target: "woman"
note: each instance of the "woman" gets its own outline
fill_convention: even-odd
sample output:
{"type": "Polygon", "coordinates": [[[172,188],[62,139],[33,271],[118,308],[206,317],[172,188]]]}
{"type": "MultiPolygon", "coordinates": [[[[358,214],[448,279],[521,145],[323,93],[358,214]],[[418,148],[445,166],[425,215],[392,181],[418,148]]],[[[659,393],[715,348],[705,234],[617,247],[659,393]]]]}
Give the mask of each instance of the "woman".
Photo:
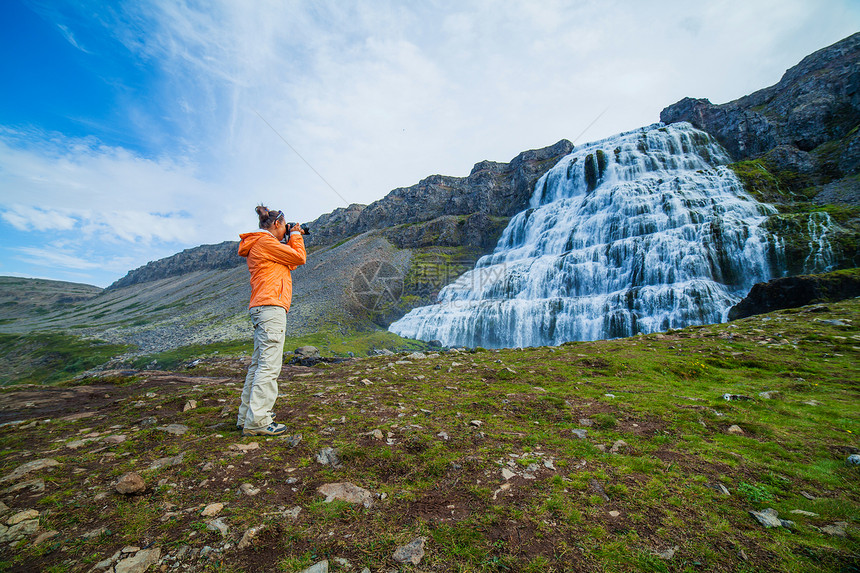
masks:
{"type": "Polygon", "coordinates": [[[289,232],[289,241],[285,244],[281,243],[287,233],[283,212],[259,206],[255,209],[259,218],[260,231],[240,235],[239,255],[247,258],[252,290],[249,311],[255,329],[254,340],[254,350],[242,393],[237,425],[243,429],[243,435],[280,435],[286,431],[286,425],[274,423],[272,409],[278,394],[277,380],[282,367],[286,314],[290,307],[292,291],[291,271],[306,263],[306,253],[300,226],[296,224],[289,232]]]}

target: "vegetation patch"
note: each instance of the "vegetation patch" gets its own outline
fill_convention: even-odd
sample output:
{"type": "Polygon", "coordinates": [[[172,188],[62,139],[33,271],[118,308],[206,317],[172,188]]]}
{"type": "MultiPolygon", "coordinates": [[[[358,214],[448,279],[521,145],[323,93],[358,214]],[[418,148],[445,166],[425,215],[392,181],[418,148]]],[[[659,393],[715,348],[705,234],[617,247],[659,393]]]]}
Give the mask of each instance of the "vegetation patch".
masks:
{"type": "Polygon", "coordinates": [[[46,384],[54,383],[69,379],[87,370],[106,363],[114,357],[128,350],[128,346],[112,344],[97,340],[82,338],[64,334],[44,333],[37,333],[26,335],[0,334],[0,379],[4,385],[19,383],[46,384]]]}
{"type": "Polygon", "coordinates": [[[38,512],[38,529],[0,548],[4,571],[85,571],[127,547],[158,548],[167,570],[252,572],[297,571],[327,559],[331,570],[542,571],[850,571],[860,539],[858,469],[845,461],[858,452],[859,303],[856,299],[770,313],[728,323],[615,340],[511,350],[445,350],[359,358],[311,367],[285,365],[275,410],[294,438],[242,437],[234,428],[251,343],[185,349],[175,355],[176,369],[121,371],[57,386],[11,386],[2,389],[0,424],[0,478],[37,459],[53,459],[56,464],[4,482],[4,520],[29,508],[38,512]],[[326,499],[319,486],[349,482],[371,493],[368,506],[326,499]],[[418,567],[398,565],[394,552],[420,537],[426,551],[418,567]],[[141,475],[146,489],[136,494],[117,494],[116,481],[130,470],[141,475]],[[766,529],[749,513],[768,510],[794,525],[766,529]],[[340,463],[323,465],[317,457],[325,447],[336,450],[340,463]]]}

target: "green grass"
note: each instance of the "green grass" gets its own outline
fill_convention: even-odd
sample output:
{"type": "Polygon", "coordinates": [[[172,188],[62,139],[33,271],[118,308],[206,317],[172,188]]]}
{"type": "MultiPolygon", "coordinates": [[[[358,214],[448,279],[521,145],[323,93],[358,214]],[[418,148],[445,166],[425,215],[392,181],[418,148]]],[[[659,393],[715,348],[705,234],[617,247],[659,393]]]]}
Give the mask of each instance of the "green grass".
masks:
{"type": "Polygon", "coordinates": [[[25,335],[0,334],[0,366],[4,385],[19,383],[48,384],[65,381],[87,370],[105,363],[114,357],[128,350],[128,346],[112,344],[97,340],[86,339],[64,334],[40,333],[25,335]]]}
{"type": "Polygon", "coordinates": [[[26,546],[0,556],[12,569],[60,567],[68,558],[82,566],[110,556],[117,548],[146,540],[175,555],[181,546],[233,544],[209,570],[258,572],[263,566],[254,556],[267,555],[266,570],[297,571],[325,558],[346,557],[355,569],[391,570],[394,550],[419,536],[427,538],[426,556],[417,570],[474,571],[842,571],[856,559],[860,526],[860,472],[845,465],[846,454],[858,445],[860,300],[827,303],[827,310],[792,309],[732,322],[634,338],[515,350],[444,353],[396,365],[401,356],[362,358],[320,368],[285,367],[276,411],[304,441],[292,449],[279,439],[242,438],[232,430],[233,410],[221,416],[223,406],[235,407],[244,369],[239,359],[246,345],[189,348],[176,353],[176,360],[214,352],[229,373],[216,380],[208,370],[182,370],[180,375],[151,373],[113,384],[97,418],[45,422],[27,430],[0,428],[0,475],[26,461],[49,454],[63,464],[45,475],[48,487],[32,506],[47,513],[42,525],[65,533],[50,551],[26,546]],[[323,483],[348,481],[378,494],[371,509],[339,502],[326,504],[315,489],[323,483]],[[93,502],[122,472],[139,470],[153,489],[143,498],[93,502]],[[221,515],[232,529],[228,541],[205,529],[198,507],[216,501],[227,504],[221,515]],[[765,530],[748,513],[770,507],[797,524],[793,530],[765,530]],[[183,438],[135,426],[146,416],[191,428],[183,438]],[[91,434],[127,433],[127,441],[106,450],[100,439],[71,451],[67,445],[91,434]],[[267,529],[251,550],[234,549],[245,528],[262,525],[267,529]],[[342,467],[322,467],[314,458],[322,447],[339,448],[342,467]],[[146,471],[153,459],[185,453],[182,466],[146,471]],[[841,520],[849,523],[846,539],[823,533],[820,529],[841,520]],[[258,449],[234,456],[229,444],[259,442],[258,449]],[[74,541],[104,523],[112,535],[74,541]],[[303,508],[297,519],[265,514],[297,506],[303,508]],[[262,490],[255,498],[237,492],[245,481],[262,490]],[[750,401],[724,401],[725,393],[749,395],[750,401]],[[570,430],[587,426],[587,439],[576,439],[570,430]],[[163,522],[167,503],[175,504],[177,514],[163,522]],[[196,399],[198,408],[182,412],[184,402],[196,399]],[[758,397],[762,391],[780,392],[774,400],[758,397]],[[818,518],[789,513],[796,509],[817,513],[818,518]],[[671,560],[656,554],[677,546],[671,560]],[[376,428],[384,434],[380,441],[367,434],[376,428]],[[735,424],[744,431],[738,435],[727,432],[735,424]],[[840,318],[844,325],[820,322],[840,318]]]}

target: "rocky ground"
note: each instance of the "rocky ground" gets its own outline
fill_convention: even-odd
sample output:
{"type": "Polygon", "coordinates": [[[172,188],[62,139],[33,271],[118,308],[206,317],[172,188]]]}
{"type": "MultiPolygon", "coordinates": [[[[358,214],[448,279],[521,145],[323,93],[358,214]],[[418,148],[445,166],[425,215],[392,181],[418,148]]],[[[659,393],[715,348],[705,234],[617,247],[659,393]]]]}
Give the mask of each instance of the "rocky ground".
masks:
{"type": "Polygon", "coordinates": [[[3,388],[0,404],[0,571],[459,571],[852,571],[859,557],[860,467],[851,465],[857,460],[860,299],[783,311],[730,323],[612,341],[572,343],[552,348],[401,353],[308,366],[285,365],[276,412],[291,430],[286,438],[242,437],[234,423],[247,357],[203,356],[180,371],[114,371],[52,387],[18,386],[3,388]]]}

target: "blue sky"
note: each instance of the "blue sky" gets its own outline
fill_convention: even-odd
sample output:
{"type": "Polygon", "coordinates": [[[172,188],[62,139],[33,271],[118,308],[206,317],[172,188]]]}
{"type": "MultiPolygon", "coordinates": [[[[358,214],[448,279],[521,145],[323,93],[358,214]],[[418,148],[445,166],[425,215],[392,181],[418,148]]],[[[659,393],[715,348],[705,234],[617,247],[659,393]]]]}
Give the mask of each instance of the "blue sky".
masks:
{"type": "Polygon", "coordinates": [[[480,160],[510,161],[518,152],[581,136],[581,143],[658,121],[660,109],[688,95],[722,103],[776,83],[785,70],[810,53],[860,30],[860,4],[854,0],[637,1],[633,0],[392,2],[217,0],[52,1],[5,0],[0,3],[0,243],[0,275],[48,278],[106,286],[133,268],[196,245],[230,240],[255,227],[254,206],[260,202],[286,211],[292,219],[306,221],[349,203],[368,203],[434,173],[463,176],[480,160]]]}

